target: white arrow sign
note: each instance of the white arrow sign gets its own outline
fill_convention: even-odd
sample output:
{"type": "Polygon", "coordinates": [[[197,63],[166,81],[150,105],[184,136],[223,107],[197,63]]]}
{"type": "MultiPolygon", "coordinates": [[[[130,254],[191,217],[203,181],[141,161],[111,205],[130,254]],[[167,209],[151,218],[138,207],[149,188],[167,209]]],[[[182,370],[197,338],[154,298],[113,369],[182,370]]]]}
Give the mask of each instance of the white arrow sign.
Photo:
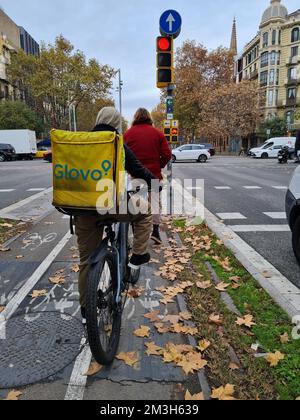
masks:
{"type": "Polygon", "coordinates": [[[177,22],[176,21],[173,15],[172,14],[171,12],[167,20],[167,21],[169,24],[169,31],[171,32],[173,29],[173,23],[177,22]]]}

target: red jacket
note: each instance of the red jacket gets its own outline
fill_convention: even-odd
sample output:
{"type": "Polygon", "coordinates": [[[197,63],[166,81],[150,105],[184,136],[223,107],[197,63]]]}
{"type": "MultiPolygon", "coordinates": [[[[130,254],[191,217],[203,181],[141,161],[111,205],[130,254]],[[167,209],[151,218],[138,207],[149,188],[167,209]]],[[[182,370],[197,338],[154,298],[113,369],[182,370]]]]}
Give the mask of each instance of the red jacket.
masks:
{"type": "Polygon", "coordinates": [[[159,179],[162,179],[162,175],[161,170],[168,164],[172,157],[172,154],[168,143],[163,133],[150,125],[143,124],[137,125],[129,129],[124,136],[125,142],[140,162],[159,179]]]}

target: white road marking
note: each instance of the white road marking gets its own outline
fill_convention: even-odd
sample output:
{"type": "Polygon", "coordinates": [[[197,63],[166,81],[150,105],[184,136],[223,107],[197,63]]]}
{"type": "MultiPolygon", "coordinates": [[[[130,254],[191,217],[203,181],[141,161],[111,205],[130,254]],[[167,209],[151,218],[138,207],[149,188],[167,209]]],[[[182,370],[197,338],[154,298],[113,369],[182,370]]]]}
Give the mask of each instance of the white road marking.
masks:
{"type": "Polygon", "coordinates": [[[231,190],[231,187],[227,186],[215,186],[215,189],[218,190],[231,190]]]}
{"type": "Polygon", "coordinates": [[[199,190],[203,190],[203,188],[201,187],[188,187],[187,190],[190,191],[199,190]]]}
{"type": "MultiPolygon", "coordinates": [[[[205,220],[209,227],[224,243],[234,254],[241,263],[246,269],[257,281],[283,310],[292,318],[300,314],[300,292],[298,288],[281,273],[269,262],[253,248],[234,232],[231,227],[225,225],[213,214],[207,209],[205,209],[205,220]],[[268,272],[268,279],[263,273],[268,272]]],[[[185,191],[184,196],[186,206],[189,205],[191,209],[195,209],[195,198],[189,192],[185,191]]],[[[172,182],[177,194],[181,194],[181,186],[175,181],[172,182]]]]}
{"type": "Polygon", "coordinates": [[[283,225],[244,225],[230,226],[231,229],[235,232],[245,233],[250,232],[290,232],[290,229],[288,225],[285,225],[281,224],[283,225]]]}
{"type": "Polygon", "coordinates": [[[249,190],[258,190],[262,189],[262,187],[256,186],[245,186],[242,188],[249,190]]]}
{"type": "Polygon", "coordinates": [[[286,190],[289,188],[285,186],[272,186],[273,189],[282,190],[286,190]]]}
{"type": "Polygon", "coordinates": [[[70,239],[72,235],[68,232],[50,253],[28,280],[27,280],[23,286],[14,297],[14,298],[9,301],[5,309],[1,314],[2,319],[6,321],[12,317],[23,301],[29,294],[45,273],[66,245],[70,239]]]}
{"type": "Polygon", "coordinates": [[[15,191],[15,189],[2,189],[1,191],[0,189],[0,193],[6,193],[15,191]]]}
{"type": "MultiPolygon", "coordinates": [[[[64,400],[83,400],[87,379],[85,375],[88,371],[91,363],[92,355],[90,349],[87,344],[77,358],[75,362],[70,380],[64,400]]],[[[86,341],[84,338],[82,344],[86,341]]]]}
{"type": "Polygon", "coordinates": [[[28,189],[27,192],[41,192],[46,190],[46,188],[31,188],[33,189],[28,189]]]}
{"type": "Polygon", "coordinates": [[[7,214],[12,212],[26,205],[39,198],[40,198],[53,191],[53,190],[52,186],[51,188],[37,194],[31,196],[27,198],[1,210],[1,214],[7,214]]]}
{"type": "Polygon", "coordinates": [[[240,213],[217,213],[217,216],[222,220],[246,220],[247,218],[240,213]]]}
{"type": "Polygon", "coordinates": [[[273,219],[279,219],[286,220],[287,218],[287,216],[285,212],[264,212],[265,215],[273,219]]]}

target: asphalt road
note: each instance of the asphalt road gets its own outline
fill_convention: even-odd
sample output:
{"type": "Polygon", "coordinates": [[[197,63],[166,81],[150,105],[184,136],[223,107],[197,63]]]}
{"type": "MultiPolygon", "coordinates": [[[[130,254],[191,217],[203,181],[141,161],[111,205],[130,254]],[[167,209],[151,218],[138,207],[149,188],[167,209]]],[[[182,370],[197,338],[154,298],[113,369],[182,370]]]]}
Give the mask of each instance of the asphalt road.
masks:
{"type": "Polygon", "coordinates": [[[287,165],[279,165],[276,160],[261,161],[247,158],[215,157],[206,164],[192,163],[194,162],[179,163],[173,164],[173,176],[182,179],[205,179],[205,207],[231,227],[244,241],[250,245],[274,266],[296,286],[300,287],[300,270],[293,253],[291,243],[291,233],[288,228],[285,216],[285,197],[287,188],[296,166],[292,161],[287,165]]]}
{"type": "Polygon", "coordinates": [[[0,210],[20,201],[52,186],[51,173],[51,166],[49,163],[42,161],[19,161],[15,162],[6,162],[0,163],[0,210]]]}

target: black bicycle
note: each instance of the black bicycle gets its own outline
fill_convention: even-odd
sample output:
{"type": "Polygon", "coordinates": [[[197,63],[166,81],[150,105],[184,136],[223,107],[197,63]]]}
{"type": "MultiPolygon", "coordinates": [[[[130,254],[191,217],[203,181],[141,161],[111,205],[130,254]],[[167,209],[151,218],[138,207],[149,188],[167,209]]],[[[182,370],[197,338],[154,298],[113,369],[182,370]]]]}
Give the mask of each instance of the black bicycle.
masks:
{"type": "Polygon", "coordinates": [[[121,331],[122,315],[126,301],[130,284],[136,284],[140,276],[140,270],[131,270],[128,265],[133,243],[133,226],[128,223],[110,223],[105,223],[105,228],[106,236],[99,247],[89,259],[90,271],[87,290],[86,305],[86,314],[88,338],[91,351],[96,361],[102,365],[108,365],[112,363],[117,353],[119,344],[121,331]]]}

